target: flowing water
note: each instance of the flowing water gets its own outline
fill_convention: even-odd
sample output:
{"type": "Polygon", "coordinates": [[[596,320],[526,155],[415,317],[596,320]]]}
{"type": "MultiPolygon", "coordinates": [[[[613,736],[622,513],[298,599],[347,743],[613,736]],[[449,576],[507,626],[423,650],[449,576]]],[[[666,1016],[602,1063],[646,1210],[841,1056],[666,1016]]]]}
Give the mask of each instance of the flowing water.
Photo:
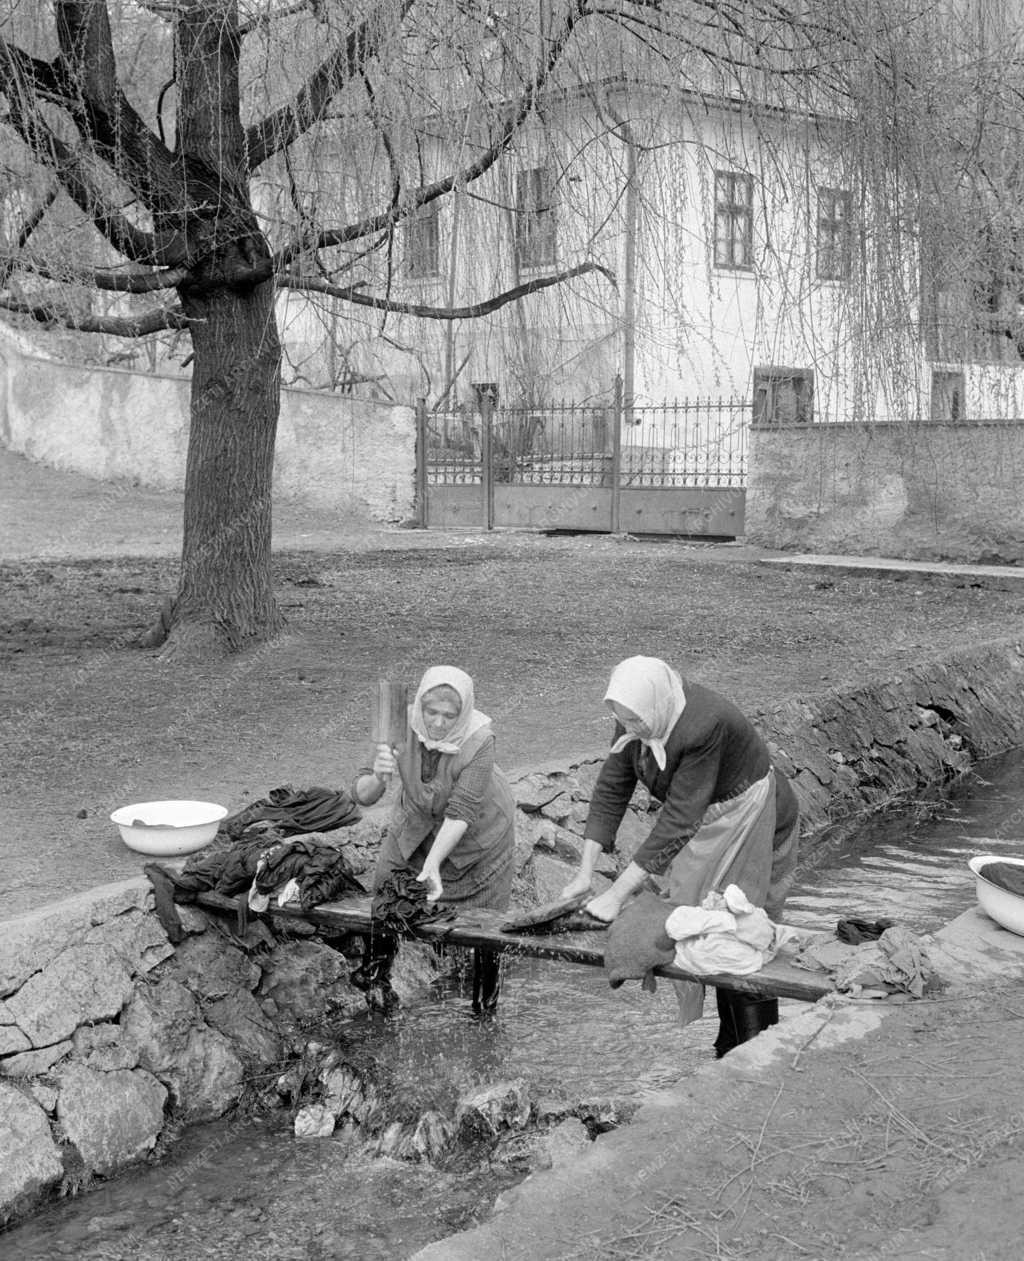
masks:
{"type": "MultiPolygon", "coordinates": [[[[188,1132],[159,1167],[143,1168],[55,1207],[0,1236],[0,1258],[44,1261],[65,1256],[91,1261],[246,1257],[248,1261],[317,1261],[321,1258],[399,1258],[468,1224],[525,1171],[514,1160],[444,1170],[370,1157],[350,1131],[325,1139],[295,1140],[284,1110],[262,1120],[217,1122],[188,1132]]],[[[531,960],[511,961],[496,1022],[483,1026],[470,1019],[468,997],[452,980],[436,985],[430,997],[388,1022],[366,1016],[337,1032],[415,1107],[445,1106],[470,1085],[517,1077],[526,1079],[532,1098],[555,1115],[566,1103],[593,1105],[593,1116],[604,1116],[609,1102],[625,1114],[652,1090],[667,1086],[708,1060],[716,1027],[714,1018],[678,1029],[672,986],[662,983],[653,997],[631,984],[613,992],[597,969],[531,960]]],[[[974,882],[966,861],[977,853],[1024,856],[1024,752],[988,762],[942,799],[869,821],[853,838],[818,846],[809,857],[787,905],[786,920],[798,926],[831,930],[839,917],[891,918],[918,932],[932,931],[974,904],[974,882]]]]}

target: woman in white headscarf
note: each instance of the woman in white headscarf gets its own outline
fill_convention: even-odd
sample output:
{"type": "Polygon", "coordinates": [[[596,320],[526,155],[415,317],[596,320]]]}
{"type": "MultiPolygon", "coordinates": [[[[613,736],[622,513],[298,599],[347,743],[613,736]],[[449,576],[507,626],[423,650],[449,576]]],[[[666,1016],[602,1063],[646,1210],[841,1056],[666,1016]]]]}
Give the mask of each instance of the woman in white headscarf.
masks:
{"type": "MultiPolygon", "coordinates": [[[[682,678],[661,659],[638,656],[622,661],[613,672],[604,698],[616,721],[612,746],[599,774],[589,807],[580,872],[562,892],[567,897],[582,893],[591,887],[597,855],[614,849],[616,833],[639,781],[661,805],[650,833],[610,888],[587,903],[588,912],[606,921],[614,920],[630,896],[652,877],[667,884],[668,899],[675,905],[699,905],[707,893],[736,883],[755,906],[763,906],[771,919],[777,919],[793,878],[799,835],[798,803],[786,777],[774,771],[766,745],[749,720],[725,697],[682,678]]],[[[722,1054],[747,1036],[777,1019],[777,1003],[760,1003],[758,1010],[733,992],[718,990],[722,1029],[715,1047],[722,1054]]]]}
{"type": "MultiPolygon", "coordinates": [[[[459,908],[482,907],[506,910],[512,893],[515,801],[507,780],[495,761],[495,739],[488,716],[476,709],[471,676],[454,667],[437,666],[425,671],[409,710],[407,736],[402,746],[377,745],[372,770],[358,775],[353,794],[363,806],[379,800],[396,771],[401,783],[375,869],[374,888],[396,869],[413,868],[427,888],[428,900],[459,908]]],[[[493,1011],[498,991],[497,957],[485,950],[476,952],[474,1008],[493,1011]]]]}

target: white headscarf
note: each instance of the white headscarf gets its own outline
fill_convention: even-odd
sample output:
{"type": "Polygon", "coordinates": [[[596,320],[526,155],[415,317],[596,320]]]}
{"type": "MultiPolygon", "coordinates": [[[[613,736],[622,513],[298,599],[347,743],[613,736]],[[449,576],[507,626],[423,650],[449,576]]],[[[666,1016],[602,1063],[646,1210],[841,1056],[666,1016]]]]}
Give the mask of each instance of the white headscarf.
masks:
{"type": "Polygon", "coordinates": [[[458,668],[447,666],[436,666],[428,669],[421,678],[414,700],[409,709],[409,725],[426,748],[447,753],[456,753],[467,738],[482,727],[490,724],[490,718],[474,708],[474,685],[470,676],[458,668]],[[443,740],[432,740],[428,734],[422,711],[422,703],[426,694],[441,686],[453,689],[460,697],[461,709],[455,723],[443,740]]]}
{"type": "Polygon", "coordinates": [[[627,731],[612,744],[611,753],[618,753],[636,738],[650,750],[661,770],[666,766],[665,743],[685,708],[686,700],[682,681],[678,673],[659,658],[636,656],[618,663],[612,673],[604,699],[606,703],[614,701],[629,709],[645,723],[649,734],[643,737],[627,731]]]}

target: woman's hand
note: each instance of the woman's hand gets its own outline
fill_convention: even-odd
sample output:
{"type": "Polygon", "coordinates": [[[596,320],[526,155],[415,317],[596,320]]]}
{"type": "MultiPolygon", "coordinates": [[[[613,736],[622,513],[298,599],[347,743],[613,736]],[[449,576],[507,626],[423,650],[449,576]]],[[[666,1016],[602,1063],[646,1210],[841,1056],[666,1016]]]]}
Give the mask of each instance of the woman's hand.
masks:
{"type": "Polygon", "coordinates": [[[562,890],[558,900],[568,900],[588,892],[591,888],[592,880],[590,873],[586,872],[579,872],[562,890]]]}
{"type": "Polygon", "coordinates": [[[427,902],[437,902],[443,893],[443,888],[438,869],[425,865],[415,880],[427,884],[427,902]]]}
{"type": "Polygon", "coordinates": [[[583,909],[593,916],[606,922],[611,922],[617,917],[623,906],[633,893],[643,885],[647,878],[648,873],[634,862],[630,862],[626,868],[607,890],[587,903],[583,909]]]}
{"type": "Polygon", "coordinates": [[[385,780],[389,779],[397,770],[397,759],[392,748],[386,743],[376,744],[374,760],[372,768],[374,774],[385,780]]]}
{"type": "Polygon", "coordinates": [[[606,922],[612,922],[618,915],[622,907],[623,900],[612,888],[608,888],[605,892],[590,900],[583,909],[596,918],[606,922]]]}

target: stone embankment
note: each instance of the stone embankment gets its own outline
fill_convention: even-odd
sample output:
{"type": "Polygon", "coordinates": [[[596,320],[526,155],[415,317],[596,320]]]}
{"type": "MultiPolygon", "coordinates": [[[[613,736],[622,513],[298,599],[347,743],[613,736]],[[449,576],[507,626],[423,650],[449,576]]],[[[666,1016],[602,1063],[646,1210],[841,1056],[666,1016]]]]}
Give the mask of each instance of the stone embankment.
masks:
{"type": "MultiPolygon", "coordinates": [[[[0,924],[0,1223],[21,1216],[48,1197],[108,1176],[162,1148],[181,1125],[213,1119],[238,1104],[255,1077],[288,1079],[289,1070],[310,1051],[310,1028],[363,1009],[364,996],[347,981],[351,968],[341,945],[316,936],[276,938],[262,921],[251,922],[245,934],[193,907],[180,907],[186,938],[173,946],[155,913],[148,881],[133,880],[88,891],[46,909],[0,924]]],[[[999,642],[851,692],[798,700],[757,716],[780,766],[793,780],[805,814],[805,863],[825,863],[833,829],[853,826],[858,817],[962,772],[974,760],[1024,743],[1024,646],[999,642]]],[[[589,796],[601,762],[595,758],[566,767],[523,770],[515,780],[518,800],[516,900],[524,904],[555,898],[574,867],[589,796]]],[[[320,1111],[306,1116],[317,1133],[329,1133],[336,1124],[373,1120],[384,1151],[429,1159],[460,1133],[499,1128],[530,1105],[515,1084],[499,1083],[452,1118],[426,1117],[397,1131],[341,1061],[322,1063],[320,1111]]],[[[646,833],[648,804],[639,794],[623,825],[620,863],[646,833]]],[[[346,833],[345,840],[368,867],[380,822],[371,815],[346,833]]],[[[424,979],[414,969],[405,980],[410,988],[424,979]]]]}

